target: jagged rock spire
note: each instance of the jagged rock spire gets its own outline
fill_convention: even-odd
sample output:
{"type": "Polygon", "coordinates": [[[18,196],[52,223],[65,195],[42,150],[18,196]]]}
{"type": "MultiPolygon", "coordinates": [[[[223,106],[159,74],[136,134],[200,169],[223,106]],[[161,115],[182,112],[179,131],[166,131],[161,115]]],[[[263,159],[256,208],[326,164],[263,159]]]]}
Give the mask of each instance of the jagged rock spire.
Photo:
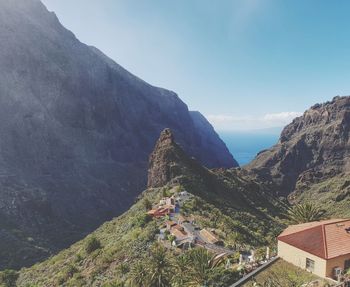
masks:
{"type": "Polygon", "coordinates": [[[148,181],[148,188],[154,188],[161,187],[172,181],[176,180],[185,175],[201,173],[206,169],[199,164],[196,160],[188,156],[180,146],[175,141],[174,135],[171,130],[168,128],[162,131],[153,151],[149,158],[148,181]]]}
{"type": "Polygon", "coordinates": [[[171,129],[167,128],[162,131],[153,151],[149,159],[148,182],[148,188],[154,188],[164,186],[171,178],[170,166],[172,162],[176,156],[176,150],[179,150],[179,148],[175,142],[173,133],[172,133],[171,129]]]}

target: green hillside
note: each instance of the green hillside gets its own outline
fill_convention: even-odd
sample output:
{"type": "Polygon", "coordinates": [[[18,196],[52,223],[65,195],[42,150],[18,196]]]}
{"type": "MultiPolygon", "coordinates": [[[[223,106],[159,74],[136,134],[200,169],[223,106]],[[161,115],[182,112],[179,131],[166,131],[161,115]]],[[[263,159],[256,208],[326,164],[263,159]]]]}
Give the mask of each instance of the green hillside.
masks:
{"type": "Polygon", "coordinates": [[[189,158],[168,134],[163,138],[161,137],[151,158],[149,174],[149,182],[156,182],[159,186],[163,175],[163,171],[167,170],[167,183],[159,187],[150,186],[127,212],[111,221],[104,224],[94,232],[64,251],[42,263],[20,270],[17,286],[201,286],[205,283],[209,286],[226,286],[234,282],[241,276],[236,263],[239,257],[239,251],[255,249],[260,251],[267,246],[274,247],[276,236],[283,228],[278,216],[285,211],[282,204],[276,200],[269,186],[252,180],[242,170],[219,170],[211,171],[201,166],[193,159],[189,158]],[[221,246],[198,241],[188,251],[171,245],[179,241],[166,230],[163,234],[165,221],[175,220],[181,215],[191,219],[193,234],[200,234],[202,240],[204,231],[213,235],[221,246]],[[176,215],[168,215],[153,219],[147,212],[164,198],[176,197],[185,189],[189,197],[182,202],[176,215]],[[155,284],[153,280],[159,280],[167,284],[155,284]],[[155,274],[161,274],[160,280],[155,274]]]}
{"type": "Polygon", "coordinates": [[[350,216],[349,203],[350,205],[350,178],[348,174],[341,174],[333,177],[310,184],[306,186],[297,186],[297,191],[292,195],[292,199],[298,202],[313,202],[317,203],[320,207],[324,209],[328,217],[349,218],[350,216]]]}
{"type": "MultiPolygon", "coordinates": [[[[117,218],[104,224],[93,233],[55,256],[42,263],[37,264],[30,268],[22,269],[18,281],[18,286],[125,286],[132,283],[133,274],[139,263],[145,262],[146,266],[156,244],[156,236],[165,218],[152,220],[146,213],[148,202],[157,202],[165,195],[169,195],[183,187],[166,187],[147,190],[129,211],[117,218]]],[[[280,230],[281,225],[261,207],[256,208],[254,212],[250,212],[249,208],[242,208],[239,212],[233,203],[223,201],[219,196],[216,201],[210,202],[198,196],[194,196],[184,204],[180,211],[183,215],[192,215],[201,228],[214,228],[228,248],[239,247],[243,248],[264,246],[273,244],[273,238],[280,230]]],[[[215,278],[216,274],[226,273],[221,284],[237,280],[238,274],[234,269],[226,270],[222,266],[209,276],[215,278]]],[[[166,251],[166,258],[174,263],[182,252],[178,247],[166,251]]],[[[232,258],[238,255],[232,254],[232,258]]],[[[185,251],[185,254],[191,251],[185,251]]]]}

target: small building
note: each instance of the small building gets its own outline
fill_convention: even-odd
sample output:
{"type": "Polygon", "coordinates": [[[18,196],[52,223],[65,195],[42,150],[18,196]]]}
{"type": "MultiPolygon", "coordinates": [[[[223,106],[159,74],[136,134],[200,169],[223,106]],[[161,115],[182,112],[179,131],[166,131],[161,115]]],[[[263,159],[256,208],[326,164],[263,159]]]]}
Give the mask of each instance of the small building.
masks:
{"type": "Polygon", "coordinates": [[[188,218],[182,215],[179,215],[178,218],[178,224],[189,223],[189,222],[188,218]]]}
{"type": "Polygon", "coordinates": [[[342,272],[350,268],[350,219],[334,219],[317,222],[314,222],[290,226],[278,236],[278,256],[286,261],[291,263],[316,275],[323,278],[329,278],[337,280],[342,272]]]}
{"type": "Polygon", "coordinates": [[[159,205],[175,205],[175,200],[174,196],[170,197],[167,197],[163,198],[159,201],[159,205]]]}
{"type": "Polygon", "coordinates": [[[200,232],[200,235],[203,240],[207,243],[219,245],[223,245],[223,241],[218,238],[213,232],[206,229],[202,229],[200,232]]]}
{"type": "Polygon", "coordinates": [[[170,233],[171,235],[175,236],[176,240],[183,240],[187,238],[188,238],[188,234],[183,230],[176,228],[172,227],[174,228],[171,228],[170,233]]]}
{"type": "Polygon", "coordinates": [[[153,209],[152,209],[147,212],[147,214],[155,218],[165,217],[163,216],[169,215],[175,212],[175,207],[173,206],[164,206],[160,207],[157,208],[153,209]]]}
{"type": "Polygon", "coordinates": [[[147,214],[151,216],[151,217],[158,218],[166,215],[165,211],[160,208],[156,208],[158,209],[152,209],[147,212],[147,214]]]}
{"type": "Polygon", "coordinates": [[[166,229],[170,231],[172,227],[176,226],[178,224],[176,222],[172,221],[166,221],[165,224],[166,229]]]}
{"type": "Polygon", "coordinates": [[[171,228],[175,229],[180,230],[178,231],[185,232],[187,235],[187,233],[184,228],[184,227],[181,226],[177,224],[176,224],[171,228]]]}

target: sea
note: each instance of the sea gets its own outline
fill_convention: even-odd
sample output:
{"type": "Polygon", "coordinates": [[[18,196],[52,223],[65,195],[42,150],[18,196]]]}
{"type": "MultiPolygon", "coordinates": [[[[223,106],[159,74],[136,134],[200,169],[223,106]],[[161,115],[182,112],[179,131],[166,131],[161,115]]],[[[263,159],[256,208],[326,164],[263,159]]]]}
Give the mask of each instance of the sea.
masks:
{"type": "Polygon", "coordinates": [[[244,166],[254,159],[258,152],[270,148],[278,142],[280,134],[282,128],[276,128],[272,129],[261,130],[245,131],[224,131],[218,132],[221,138],[226,144],[229,150],[234,157],[236,159],[240,166],[244,166]]]}

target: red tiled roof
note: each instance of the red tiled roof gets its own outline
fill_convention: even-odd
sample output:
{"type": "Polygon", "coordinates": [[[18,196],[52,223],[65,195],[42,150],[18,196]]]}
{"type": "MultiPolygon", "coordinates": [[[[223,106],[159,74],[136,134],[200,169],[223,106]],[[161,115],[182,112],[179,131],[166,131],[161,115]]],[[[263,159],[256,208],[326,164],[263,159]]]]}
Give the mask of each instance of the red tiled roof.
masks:
{"type": "Polygon", "coordinates": [[[348,233],[346,229],[350,228],[350,220],[340,219],[335,219],[331,220],[327,220],[318,222],[314,222],[290,226],[278,236],[278,240],[286,243],[304,251],[325,259],[329,259],[350,253],[350,233],[348,233]]]}

